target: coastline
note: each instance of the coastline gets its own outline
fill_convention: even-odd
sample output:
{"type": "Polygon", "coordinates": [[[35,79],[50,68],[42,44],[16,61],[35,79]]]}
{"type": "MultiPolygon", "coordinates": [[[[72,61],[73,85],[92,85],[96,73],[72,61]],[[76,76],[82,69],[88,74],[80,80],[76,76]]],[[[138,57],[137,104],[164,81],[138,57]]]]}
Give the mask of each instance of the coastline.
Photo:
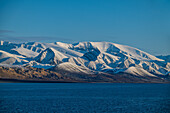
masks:
{"type": "Polygon", "coordinates": [[[170,84],[170,82],[161,82],[151,81],[149,82],[147,81],[143,82],[145,81],[137,82],[110,82],[102,81],[104,82],[100,81],[63,81],[49,80],[28,80],[14,79],[4,78],[0,78],[0,83],[137,83],[148,84],[146,83],[150,84],[149,83],[153,84],[157,83],[155,84],[170,84]]]}
{"type": "Polygon", "coordinates": [[[26,80],[12,79],[4,78],[0,78],[0,83],[77,83],[73,81],[56,81],[48,80],[50,81],[46,80],[26,80]]]}

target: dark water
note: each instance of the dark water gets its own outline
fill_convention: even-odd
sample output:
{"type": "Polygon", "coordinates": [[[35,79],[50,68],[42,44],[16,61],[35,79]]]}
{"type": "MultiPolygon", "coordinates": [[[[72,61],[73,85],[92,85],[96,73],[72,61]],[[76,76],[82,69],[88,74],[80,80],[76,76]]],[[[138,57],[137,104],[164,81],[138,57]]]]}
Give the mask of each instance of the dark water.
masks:
{"type": "Polygon", "coordinates": [[[139,112],[144,113],[146,112],[151,113],[170,113],[170,97],[169,92],[170,88],[170,84],[122,84],[100,83],[89,84],[87,83],[0,83],[0,113],[4,113],[8,112],[15,113],[21,112],[22,113],[27,112],[34,113],[44,113],[42,112],[51,113],[55,112],[62,113],[80,113],[78,112],[87,113],[100,113],[106,112],[111,113],[115,112],[122,113],[135,113],[139,112]]]}

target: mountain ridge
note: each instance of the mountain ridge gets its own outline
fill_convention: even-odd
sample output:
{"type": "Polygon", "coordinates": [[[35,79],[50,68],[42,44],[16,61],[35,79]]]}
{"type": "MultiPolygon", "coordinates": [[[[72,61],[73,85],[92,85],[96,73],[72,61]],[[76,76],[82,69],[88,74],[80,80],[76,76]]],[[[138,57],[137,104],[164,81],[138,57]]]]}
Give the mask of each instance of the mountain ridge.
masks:
{"type": "Polygon", "coordinates": [[[0,41],[0,65],[4,65],[7,64],[12,66],[18,65],[22,67],[26,66],[30,66],[35,68],[39,68],[50,69],[56,72],[60,70],[65,71],[68,73],[74,73],[91,75],[92,74],[96,75],[100,73],[116,75],[123,73],[139,77],[143,76],[152,77],[163,79],[167,77],[164,76],[169,76],[170,70],[170,62],[163,57],[157,57],[140,50],[139,49],[124,45],[112,43],[113,42],[80,42],[73,44],[69,44],[60,42],[48,43],[33,42],[21,43],[18,44],[4,41],[0,41]]]}

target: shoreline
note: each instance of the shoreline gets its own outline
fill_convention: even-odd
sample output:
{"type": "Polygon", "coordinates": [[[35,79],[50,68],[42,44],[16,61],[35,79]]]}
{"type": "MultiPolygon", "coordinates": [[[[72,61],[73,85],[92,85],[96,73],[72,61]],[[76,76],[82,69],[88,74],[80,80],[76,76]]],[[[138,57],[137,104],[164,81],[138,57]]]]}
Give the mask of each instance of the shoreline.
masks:
{"type": "Polygon", "coordinates": [[[169,82],[108,82],[104,81],[102,82],[100,81],[101,82],[97,81],[99,82],[95,81],[97,82],[93,81],[94,82],[90,81],[92,82],[84,81],[59,81],[53,80],[55,81],[51,80],[28,80],[14,79],[4,78],[0,78],[0,83],[134,83],[139,84],[137,83],[142,84],[148,84],[146,83],[151,84],[149,83],[154,84],[170,84],[169,82]]]}
{"type": "Polygon", "coordinates": [[[79,82],[69,81],[55,81],[41,80],[26,80],[12,79],[4,78],[0,78],[0,83],[77,83],[79,82]]]}

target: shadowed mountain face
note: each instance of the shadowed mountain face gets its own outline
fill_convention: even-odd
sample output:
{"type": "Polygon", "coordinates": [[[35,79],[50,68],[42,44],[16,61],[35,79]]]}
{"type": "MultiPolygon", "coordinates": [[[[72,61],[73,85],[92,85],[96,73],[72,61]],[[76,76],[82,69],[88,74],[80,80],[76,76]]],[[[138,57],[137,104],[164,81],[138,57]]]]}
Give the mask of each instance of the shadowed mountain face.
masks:
{"type": "MultiPolygon", "coordinates": [[[[117,75],[115,76],[119,78],[121,74],[124,81],[126,77],[129,82],[133,78],[139,78],[137,79],[133,79],[139,81],[143,79],[147,79],[151,81],[154,79],[158,79],[162,80],[168,78],[170,73],[170,63],[167,57],[156,57],[140,50],[135,48],[124,45],[117,44],[109,42],[81,42],[74,44],[70,44],[58,42],[52,43],[45,43],[33,42],[17,44],[8,42],[1,41],[0,46],[0,65],[4,67],[27,67],[27,66],[35,68],[41,68],[50,70],[58,73],[64,76],[68,76],[71,81],[71,78],[75,80],[79,80],[81,81],[85,80],[89,81],[89,77],[91,81],[98,81],[100,78],[100,81],[115,81],[116,77],[112,75],[117,75]],[[92,75],[97,77],[93,78],[92,75]]],[[[121,80],[123,79],[118,79],[121,80]]]]}
{"type": "Polygon", "coordinates": [[[159,58],[164,60],[168,62],[170,62],[170,55],[162,56],[163,55],[159,56],[156,56],[159,58]]]}

